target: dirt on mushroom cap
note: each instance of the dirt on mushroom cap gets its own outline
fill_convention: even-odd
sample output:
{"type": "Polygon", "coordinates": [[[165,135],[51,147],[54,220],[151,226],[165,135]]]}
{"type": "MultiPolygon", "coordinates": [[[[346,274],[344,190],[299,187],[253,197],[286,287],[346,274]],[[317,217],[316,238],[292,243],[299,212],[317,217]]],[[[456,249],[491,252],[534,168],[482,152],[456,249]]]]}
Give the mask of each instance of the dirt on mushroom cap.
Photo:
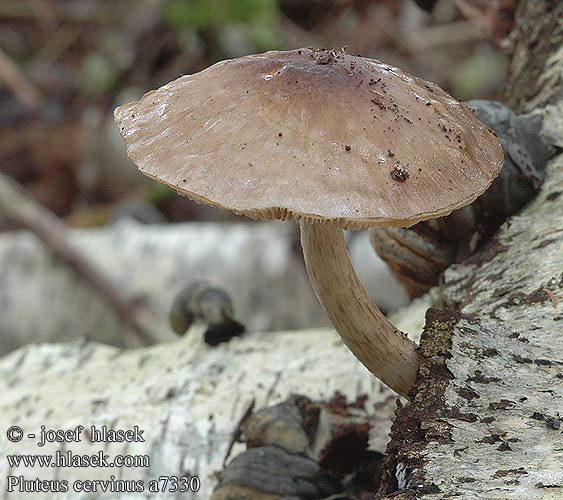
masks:
{"type": "Polygon", "coordinates": [[[444,215],[472,201],[488,187],[502,166],[502,151],[494,134],[476,118],[466,105],[451,97],[438,87],[378,61],[320,49],[299,49],[285,52],[271,52],[220,62],[197,74],[184,76],[144,96],[140,101],[121,106],[115,114],[130,157],[144,173],[161,181],[197,201],[262,219],[289,218],[297,216],[329,221],[348,228],[359,228],[377,225],[411,225],[424,219],[444,215]],[[398,163],[409,173],[400,179],[391,174],[398,163]]]}

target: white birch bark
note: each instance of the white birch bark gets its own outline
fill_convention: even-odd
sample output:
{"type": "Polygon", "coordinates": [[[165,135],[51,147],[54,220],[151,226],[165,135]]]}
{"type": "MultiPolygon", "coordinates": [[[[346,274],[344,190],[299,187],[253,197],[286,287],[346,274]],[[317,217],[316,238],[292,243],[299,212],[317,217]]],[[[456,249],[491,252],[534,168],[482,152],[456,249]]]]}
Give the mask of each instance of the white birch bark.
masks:
{"type": "MultiPolygon", "coordinates": [[[[202,332],[193,328],[186,337],[174,342],[129,351],[87,342],[53,345],[31,345],[17,350],[0,360],[0,498],[115,499],[166,499],[179,498],[208,499],[216,482],[215,473],[221,470],[229,440],[238,420],[251,400],[255,399],[255,409],[280,402],[293,393],[300,393],[314,399],[329,399],[337,390],[351,400],[362,394],[369,395],[366,407],[373,415],[374,404],[393,396],[356,360],[333,330],[327,329],[246,334],[214,348],[207,347],[201,339],[202,332]],[[76,454],[93,454],[101,450],[112,459],[118,454],[147,455],[150,461],[150,468],[8,467],[7,456],[13,454],[54,454],[57,450],[76,454]],[[198,476],[201,482],[201,491],[192,494],[108,493],[85,494],[71,491],[77,480],[109,480],[111,475],[123,480],[142,479],[147,490],[150,480],[163,476],[180,476],[185,474],[198,476]],[[74,430],[78,425],[127,430],[138,426],[146,442],[128,443],[89,443],[82,431],[80,442],[46,444],[43,448],[37,445],[42,425],[51,430],[74,430]],[[7,492],[7,476],[22,476],[27,480],[34,479],[68,481],[70,492],[53,495],[7,492]],[[7,429],[16,424],[26,433],[35,433],[38,437],[14,443],[5,439],[7,429]]],[[[392,405],[387,405],[374,416],[373,448],[383,452],[391,420],[392,405]]],[[[243,445],[233,448],[232,456],[240,452],[243,445]]]]}
{"type": "MultiPolygon", "coordinates": [[[[71,242],[94,262],[140,304],[143,314],[162,332],[161,337],[175,338],[168,324],[168,314],[175,296],[189,281],[206,280],[228,292],[232,297],[235,316],[251,331],[268,331],[298,329],[327,325],[328,321],[309,283],[302,258],[291,249],[297,228],[293,223],[192,223],[157,226],[123,222],[113,226],[95,229],[69,231],[71,242]]],[[[123,346],[123,329],[117,317],[96,290],[52,254],[38,239],[28,232],[0,233],[0,356],[28,343],[69,341],[82,338],[118,346],[123,346]]],[[[383,263],[373,252],[366,235],[358,235],[352,239],[350,250],[359,274],[369,293],[384,310],[394,309],[406,303],[406,293],[383,263]]]]}
{"type": "MultiPolygon", "coordinates": [[[[328,323],[309,284],[304,265],[291,251],[293,225],[280,223],[250,224],[211,224],[201,223],[152,226],[126,223],[106,228],[69,231],[71,242],[89,257],[139,303],[147,317],[173,340],[167,317],[175,295],[190,281],[206,280],[228,292],[232,297],[235,314],[250,331],[293,329],[324,325],[328,323]]],[[[18,347],[33,342],[60,342],[84,338],[119,346],[123,345],[122,324],[97,291],[63,263],[57,260],[30,232],[0,234],[0,355],[18,347]]]]}
{"type": "MultiPolygon", "coordinates": [[[[468,500],[563,500],[563,288],[563,155],[559,155],[548,164],[546,180],[537,198],[522,211],[504,224],[489,246],[472,260],[446,270],[442,292],[444,300],[461,311],[461,317],[454,311],[429,314],[421,347],[428,357],[421,369],[413,402],[398,413],[390,449],[389,473],[378,498],[439,500],[453,498],[468,500]]],[[[516,45],[512,68],[512,78],[508,85],[510,102],[522,112],[536,110],[545,114],[543,134],[560,147],[563,143],[563,58],[561,18],[563,5],[546,2],[520,2],[515,33],[516,45]]]]}

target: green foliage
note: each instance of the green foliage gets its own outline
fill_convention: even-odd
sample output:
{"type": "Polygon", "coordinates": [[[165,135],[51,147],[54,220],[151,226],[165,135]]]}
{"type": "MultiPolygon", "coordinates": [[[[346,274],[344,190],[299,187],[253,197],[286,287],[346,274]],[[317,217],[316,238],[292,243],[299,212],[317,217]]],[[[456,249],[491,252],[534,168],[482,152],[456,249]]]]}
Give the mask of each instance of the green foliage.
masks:
{"type": "Polygon", "coordinates": [[[273,49],[279,47],[279,13],[276,0],[166,0],[163,15],[166,22],[172,26],[179,28],[190,28],[197,31],[213,28],[219,30],[235,24],[243,25],[246,29],[249,39],[261,50],[273,49]]]}
{"type": "Polygon", "coordinates": [[[165,4],[164,11],[164,18],[167,23],[176,27],[189,27],[198,30],[209,28],[215,24],[223,16],[221,11],[216,8],[223,2],[219,2],[212,0],[170,0],[165,4]]]}
{"type": "Polygon", "coordinates": [[[154,183],[150,183],[146,190],[143,194],[143,199],[149,203],[153,205],[157,205],[160,203],[164,202],[173,196],[175,191],[167,185],[156,182],[152,182],[154,183]]]}
{"type": "Polygon", "coordinates": [[[498,51],[490,50],[488,46],[478,47],[474,53],[465,58],[460,60],[453,68],[450,79],[450,83],[453,94],[457,97],[463,100],[476,98],[476,96],[487,96],[490,89],[499,89],[502,85],[501,79],[507,70],[508,62],[506,57],[498,51]]]}
{"type": "Polygon", "coordinates": [[[84,82],[84,89],[86,94],[90,96],[97,97],[107,90],[111,89],[115,84],[119,75],[117,68],[102,54],[98,52],[89,52],[84,58],[82,62],[82,75],[84,82]]]}

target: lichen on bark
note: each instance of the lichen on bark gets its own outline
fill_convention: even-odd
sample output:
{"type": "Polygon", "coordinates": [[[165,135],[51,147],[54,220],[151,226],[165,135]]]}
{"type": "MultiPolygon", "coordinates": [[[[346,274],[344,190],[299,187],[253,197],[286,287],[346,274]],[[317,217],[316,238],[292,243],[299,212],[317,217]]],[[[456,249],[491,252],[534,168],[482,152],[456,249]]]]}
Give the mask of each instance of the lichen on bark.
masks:
{"type": "MultiPolygon", "coordinates": [[[[563,271],[561,264],[563,247],[563,155],[558,155],[548,164],[545,181],[539,194],[526,208],[506,221],[490,243],[473,258],[449,268],[444,274],[441,290],[443,302],[458,309],[458,321],[443,320],[429,313],[421,348],[426,357],[411,395],[411,401],[397,410],[384,480],[378,499],[429,499],[461,498],[465,500],[524,499],[558,500],[563,498],[563,443],[562,423],[563,393],[563,271]]],[[[563,116],[563,25],[558,21],[563,14],[563,3],[544,0],[520,2],[514,35],[514,55],[506,88],[506,100],[517,112],[537,111],[545,117],[542,133],[561,148],[563,116]]]]}

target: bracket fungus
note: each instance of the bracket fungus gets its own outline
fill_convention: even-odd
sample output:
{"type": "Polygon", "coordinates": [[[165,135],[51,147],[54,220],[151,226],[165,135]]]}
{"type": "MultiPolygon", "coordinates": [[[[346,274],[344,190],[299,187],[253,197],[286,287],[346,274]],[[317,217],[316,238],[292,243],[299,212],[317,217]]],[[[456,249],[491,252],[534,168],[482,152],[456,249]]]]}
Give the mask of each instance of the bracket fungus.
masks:
{"type": "Polygon", "coordinates": [[[300,223],[302,245],[310,280],[333,325],[356,357],[374,374],[402,396],[407,394],[414,381],[421,358],[416,345],[393,326],[370,300],[352,268],[341,229],[360,229],[376,226],[409,226],[426,219],[443,216],[470,202],[486,190],[502,167],[502,151],[493,132],[477,120],[470,109],[436,86],[379,61],[327,50],[309,48],[270,52],[220,62],[199,73],[183,76],[134,102],[117,108],[114,113],[129,155],[143,173],[165,183],[193,200],[254,218],[286,220],[295,217],[300,223]]]}

